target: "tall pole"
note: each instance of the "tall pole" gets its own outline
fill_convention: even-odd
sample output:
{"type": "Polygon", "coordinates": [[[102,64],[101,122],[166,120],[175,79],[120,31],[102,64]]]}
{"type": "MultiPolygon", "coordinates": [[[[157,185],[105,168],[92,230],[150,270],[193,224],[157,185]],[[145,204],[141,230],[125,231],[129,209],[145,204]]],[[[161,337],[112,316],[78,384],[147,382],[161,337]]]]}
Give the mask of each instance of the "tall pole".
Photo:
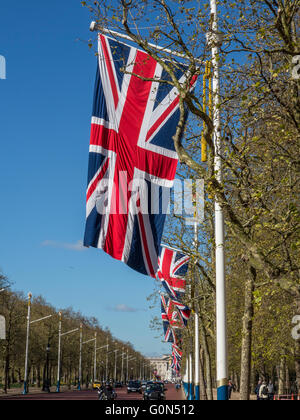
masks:
{"type": "Polygon", "coordinates": [[[108,339],[107,337],[107,345],[106,360],[106,383],[108,380],[108,352],[109,348],[108,339]]]}
{"type": "Polygon", "coordinates": [[[129,365],[129,357],[128,348],[127,351],[127,364],[126,377],[126,381],[128,384],[128,378],[129,380],[128,376],[129,372],[128,373],[129,365]]]}
{"type": "Polygon", "coordinates": [[[115,350],[115,363],[114,378],[115,383],[117,380],[117,356],[118,350],[115,350]]]}
{"type": "Polygon", "coordinates": [[[124,368],[124,353],[125,355],[124,350],[124,346],[122,349],[122,359],[121,374],[121,381],[123,384],[124,380],[123,374],[124,368]]]}
{"type": "Polygon", "coordinates": [[[83,326],[84,325],[80,324],[80,341],[79,358],[79,366],[78,383],[78,388],[76,388],[80,391],[81,390],[81,386],[82,368],[82,352],[83,334],[83,326]]]}
{"type": "Polygon", "coordinates": [[[199,319],[198,310],[196,307],[195,312],[194,320],[195,326],[195,396],[194,400],[200,400],[200,364],[199,343],[199,319]]]}
{"type": "MultiPolygon", "coordinates": [[[[216,262],[216,326],[217,348],[216,354],[217,364],[217,388],[218,400],[228,400],[228,382],[227,347],[226,291],[225,274],[224,232],[224,219],[223,210],[217,198],[215,201],[215,228],[216,262]]],[[[221,155],[222,151],[221,140],[221,126],[219,104],[220,106],[219,61],[219,48],[221,40],[218,30],[217,0],[210,0],[211,6],[211,19],[212,25],[211,32],[212,54],[213,78],[213,87],[214,109],[213,113],[214,131],[215,159],[215,177],[221,184],[223,179],[222,174],[222,160],[221,155]]]]}
{"type": "MultiPolygon", "coordinates": [[[[194,383],[195,383],[194,398],[196,400],[200,400],[200,362],[199,339],[199,319],[197,302],[195,302],[194,319],[194,323],[195,335],[194,339],[195,341],[194,345],[195,345],[194,351],[195,351],[194,357],[195,363],[195,375],[194,373],[195,378],[194,383]]],[[[198,223],[197,219],[198,215],[197,200],[197,194],[196,196],[196,207],[194,216],[196,220],[194,224],[194,239],[196,254],[197,256],[198,248],[198,223]]],[[[194,289],[196,286],[196,262],[195,260],[194,271],[194,289]]],[[[195,293],[195,288],[193,292],[195,293]]]]}
{"type": "Polygon", "coordinates": [[[95,382],[97,374],[97,334],[95,331],[95,339],[94,356],[94,374],[93,381],[95,382]]]}
{"type": "Polygon", "coordinates": [[[56,392],[59,393],[60,391],[60,381],[61,363],[61,342],[62,324],[62,314],[63,313],[59,312],[59,325],[58,344],[58,361],[57,380],[57,387],[56,392]]]}
{"type": "Polygon", "coordinates": [[[30,292],[28,295],[28,305],[27,324],[26,344],[25,357],[25,363],[24,382],[24,388],[23,393],[24,395],[28,394],[28,363],[29,343],[30,330],[31,312],[31,303],[32,295],[30,292]]]}

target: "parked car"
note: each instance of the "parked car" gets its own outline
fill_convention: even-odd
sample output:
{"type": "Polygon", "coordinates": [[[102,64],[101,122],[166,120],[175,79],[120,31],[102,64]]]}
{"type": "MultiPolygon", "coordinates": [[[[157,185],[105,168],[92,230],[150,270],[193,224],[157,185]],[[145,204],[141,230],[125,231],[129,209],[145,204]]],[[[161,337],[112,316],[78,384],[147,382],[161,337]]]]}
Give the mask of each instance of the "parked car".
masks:
{"type": "Polygon", "coordinates": [[[141,387],[141,383],[137,381],[130,381],[127,388],[127,393],[134,392],[142,393],[141,387]]]}
{"type": "Polygon", "coordinates": [[[114,387],[115,388],[122,388],[123,386],[124,385],[120,382],[115,382],[114,387]]]}
{"type": "Polygon", "coordinates": [[[163,388],[160,383],[154,383],[152,384],[147,385],[145,392],[144,390],[143,399],[146,400],[165,400],[164,386],[163,388]]]}

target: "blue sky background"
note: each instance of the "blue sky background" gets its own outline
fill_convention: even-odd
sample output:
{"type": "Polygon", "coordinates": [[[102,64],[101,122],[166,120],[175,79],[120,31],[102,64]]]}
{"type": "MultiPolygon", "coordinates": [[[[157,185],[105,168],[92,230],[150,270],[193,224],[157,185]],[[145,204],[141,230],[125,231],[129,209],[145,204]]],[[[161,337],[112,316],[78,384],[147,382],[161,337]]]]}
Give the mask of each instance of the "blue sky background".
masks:
{"type": "Polygon", "coordinates": [[[136,349],[147,355],[169,353],[170,345],[161,342],[149,328],[151,317],[159,315],[159,309],[150,311],[146,297],[153,292],[154,280],[137,273],[98,250],[83,250],[79,242],[83,238],[85,219],[85,197],[92,102],[96,63],[95,57],[86,44],[77,39],[88,40],[91,36],[89,30],[90,18],[87,10],[82,7],[79,0],[59,1],[17,0],[13,2],[0,2],[0,55],[5,56],[7,64],[7,80],[0,81],[0,268],[14,283],[13,289],[44,296],[47,301],[58,308],[72,307],[87,316],[95,316],[103,327],[108,327],[117,338],[133,343],[136,349]]]}

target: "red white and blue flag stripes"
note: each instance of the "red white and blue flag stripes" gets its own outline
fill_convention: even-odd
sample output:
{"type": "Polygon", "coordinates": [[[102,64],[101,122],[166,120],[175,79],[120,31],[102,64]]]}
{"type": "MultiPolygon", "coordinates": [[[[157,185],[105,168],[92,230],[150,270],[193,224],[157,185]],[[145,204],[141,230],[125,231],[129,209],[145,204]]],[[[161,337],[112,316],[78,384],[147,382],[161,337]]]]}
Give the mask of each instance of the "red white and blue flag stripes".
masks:
{"type": "Polygon", "coordinates": [[[182,298],[185,293],[186,289],[186,281],[184,278],[188,270],[188,265],[190,257],[179,252],[166,247],[162,247],[161,253],[158,261],[159,267],[157,275],[161,281],[163,286],[167,292],[170,297],[178,300],[182,298]]]}
{"type": "Polygon", "coordinates": [[[191,315],[191,310],[184,304],[178,301],[172,300],[173,305],[177,308],[179,317],[180,318],[180,322],[185,328],[191,315]]]}
{"type": "MultiPolygon", "coordinates": [[[[84,246],[102,249],[117,260],[121,260],[136,271],[155,277],[158,266],[158,258],[166,214],[166,210],[160,208],[159,212],[153,212],[152,191],[157,190],[156,201],[162,204],[163,189],[172,188],[178,161],[172,138],[175,133],[179,119],[179,91],[167,83],[160,83],[156,80],[169,80],[170,78],[161,65],[144,52],[99,34],[99,50],[91,132],[88,179],[86,224],[84,246]]],[[[186,79],[186,68],[178,68],[177,77],[180,83],[184,83],[186,79]]]]}
{"type": "Polygon", "coordinates": [[[184,325],[178,315],[178,312],[176,311],[176,307],[171,299],[162,295],[161,296],[161,312],[162,320],[164,323],[168,323],[173,328],[183,328],[184,325]]]}
{"type": "Polygon", "coordinates": [[[159,259],[159,268],[157,274],[168,295],[167,296],[161,295],[161,299],[162,317],[165,337],[165,341],[173,343],[172,350],[172,363],[171,367],[177,372],[180,372],[182,352],[177,344],[181,341],[178,338],[178,331],[186,327],[192,311],[181,301],[186,291],[186,281],[183,277],[187,274],[190,257],[179,252],[163,246],[159,259]]]}
{"type": "Polygon", "coordinates": [[[183,353],[179,346],[175,344],[173,344],[172,347],[172,363],[171,368],[179,372],[181,368],[181,364],[182,356],[183,353]]]}
{"type": "Polygon", "coordinates": [[[164,338],[165,342],[176,343],[177,341],[177,337],[176,337],[174,329],[169,326],[171,325],[167,322],[163,322],[164,334],[164,338]]]}

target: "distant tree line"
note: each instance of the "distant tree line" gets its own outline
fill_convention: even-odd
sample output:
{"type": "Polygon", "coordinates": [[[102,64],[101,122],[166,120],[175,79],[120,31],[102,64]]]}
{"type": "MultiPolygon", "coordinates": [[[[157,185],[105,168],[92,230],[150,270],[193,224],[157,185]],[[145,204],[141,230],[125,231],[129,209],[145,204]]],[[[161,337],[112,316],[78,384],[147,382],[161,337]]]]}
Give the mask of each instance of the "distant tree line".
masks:
{"type": "MultiPolygon", "coordinates": [[[[102,380],[110,379],[125,380],[127,372],[127,350],[129,355],[128,376],[139,378],[147,362],[143,355],[135,351],[131,343],[123,342],[113,337],[109,329],[103,329],[96,318],[83,316],[80,312],[75,312],[72,307],[62,310],[62,333],[74,330],[83,324],[83,341],[87,341],[93,338],[97,332],[97,348],[108,345],[110,350],[107,356],[107,348],[100,349],[97,353],[97,375],[95,379],[102,380]],[[115,349],[118,349],[117,358],[117,378],[114,378],[115,372],[115,349]],[[122,377],[121,354],[126,352],[123,362],[123,379],[122,377]]],[[[26,330],[26,324],[28,303],[27,298],[23,293],[15,292],[11,290],[9,281],[1,273],[0,278],[0,290],[6,288],[0,295],[0,315],[4,316],[6,321],[6,339],[0,341],[0,387],[6,392],[13,387],[22,387],[24,377],[26,330]]],[[[52,315],[54,316],[31,326],[29,352],[29,387],[34,386],[42,389],[48,378],[51,386],[56,385],[58,364],[58,331],[59,321],[58,310],[45,301],[42,296],[33,297],[31,309],[31,319],[35,320],[52,315]]],[[[62,338],[61,367],[61,383],[70,388],[77,386],[79,371],[79,331],[62,338]]],[[[90,386],[94,371],[94,341],[82,346],[82,373],[81,384],[86,387],[90,386]]]]}

